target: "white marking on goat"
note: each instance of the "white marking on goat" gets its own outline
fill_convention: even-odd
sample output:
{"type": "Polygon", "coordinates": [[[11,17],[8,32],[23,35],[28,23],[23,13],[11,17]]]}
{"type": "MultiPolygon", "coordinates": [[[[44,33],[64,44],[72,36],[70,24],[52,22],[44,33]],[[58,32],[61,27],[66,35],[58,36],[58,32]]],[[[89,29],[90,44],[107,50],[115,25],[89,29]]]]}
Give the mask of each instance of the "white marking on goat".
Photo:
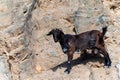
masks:
{"type": "Polygon", "coordinates": [[[69,41],[68,45],[70,46],[71,44],[69,41]]]}
{"type": "Polygon", "coordinates": [[[70,63],[70,61],[67,62],[70,63]]]}
{"type": "Polygon", "coordinates": [[[66,52],[68,50],[65,48],[63,48],[63,52],[66,52]]]}

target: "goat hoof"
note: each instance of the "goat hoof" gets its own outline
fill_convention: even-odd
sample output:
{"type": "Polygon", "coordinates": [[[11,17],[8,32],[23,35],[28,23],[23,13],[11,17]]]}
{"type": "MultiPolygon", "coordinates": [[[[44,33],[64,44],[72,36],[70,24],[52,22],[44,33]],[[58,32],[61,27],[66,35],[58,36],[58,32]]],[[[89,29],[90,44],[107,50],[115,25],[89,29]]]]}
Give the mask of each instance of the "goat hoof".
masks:
{"type": "Polygon", "coordinates": [[[109,68],[109,67],[104,65],[104,68],[109,68]]]}
{"type": "Polygon", "coordinates": [[[111,65],[111,63],[108,63],[104,65],[105,69],[107,67],[108,69],[111,65]]]}
{"type": "Polygon", "coordinates": [[[66,69],[64,72],[67,74],[71,73],[70,72],[70,70],[66,69]]]}

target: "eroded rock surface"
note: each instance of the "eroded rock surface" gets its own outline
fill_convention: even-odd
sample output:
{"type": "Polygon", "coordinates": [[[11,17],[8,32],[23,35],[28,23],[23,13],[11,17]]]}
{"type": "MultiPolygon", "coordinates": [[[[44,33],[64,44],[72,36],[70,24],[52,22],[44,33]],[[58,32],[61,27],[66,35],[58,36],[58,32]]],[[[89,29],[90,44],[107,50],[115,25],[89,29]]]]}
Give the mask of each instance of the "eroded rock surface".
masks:
{"type": "Polygon", "coordinates": [[[0,0],[0,56],[0,80],[119,80],[120,78],[120,60],[119,55],[120,49],[120,1],[118,0],[63,0],[0,0]],[[86,59],[82,61],[81,62],[79,58],[80,54],[75,54],[74,57],[73,63],[73,67],[70,74],[68,75],[64,73],[64,71],[66,67],[65,61],[67,60],[67,56],[63,53],[59,44],[54,42],[52,36],[46,36],[46,35],[51,29],[56,28],[61,28],[65,33],[70,34],[76,34],[72,31],[74,27],[76,31],[76,33],[80,33],[86,31],[94,29],[100,30],[100,32],[103,26],[108,26],[108,31],[105,36],[109,37],[105,40],[107,50],[109,54],[112,61],[112,66],[109,68],[104,68],[103,66],[103,62],[104,62],[102,57],[86,57],[86,59]]]}

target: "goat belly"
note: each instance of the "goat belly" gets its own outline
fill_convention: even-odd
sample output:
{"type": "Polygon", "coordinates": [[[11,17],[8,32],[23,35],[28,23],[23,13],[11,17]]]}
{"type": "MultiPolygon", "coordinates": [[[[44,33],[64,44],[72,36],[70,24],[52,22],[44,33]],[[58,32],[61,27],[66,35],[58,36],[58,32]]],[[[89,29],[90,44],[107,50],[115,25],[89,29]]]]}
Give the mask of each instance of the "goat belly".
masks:
{"type": "Polygon", "coordinates": [[[83,50],[88,48],[89,47],[88,44],[90,42],[86,41],[78,41],[76,44],[76,48],[79,50],[83,50]]]}
{"type": "Polygon", "coordinates": [[[89,46],[89,48],[93,48],[95,45],[96,40],[94,39],[90,39],[88,44],[89,46]]]}

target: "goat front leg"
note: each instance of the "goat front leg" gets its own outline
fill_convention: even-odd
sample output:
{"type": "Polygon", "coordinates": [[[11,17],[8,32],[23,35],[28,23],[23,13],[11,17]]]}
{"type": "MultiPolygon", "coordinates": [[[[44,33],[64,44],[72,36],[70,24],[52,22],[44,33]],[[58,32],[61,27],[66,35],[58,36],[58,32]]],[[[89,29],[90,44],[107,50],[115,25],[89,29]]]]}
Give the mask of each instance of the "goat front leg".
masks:
{"type": "Polygon", "coordinates": [[[67,67],[67,69],[63,72],[66,72],[68,75],[70,73],[71,67],[71,62],[73,58],[73,53],[68,53],[67,56],[68,56],[67,67]]]}

